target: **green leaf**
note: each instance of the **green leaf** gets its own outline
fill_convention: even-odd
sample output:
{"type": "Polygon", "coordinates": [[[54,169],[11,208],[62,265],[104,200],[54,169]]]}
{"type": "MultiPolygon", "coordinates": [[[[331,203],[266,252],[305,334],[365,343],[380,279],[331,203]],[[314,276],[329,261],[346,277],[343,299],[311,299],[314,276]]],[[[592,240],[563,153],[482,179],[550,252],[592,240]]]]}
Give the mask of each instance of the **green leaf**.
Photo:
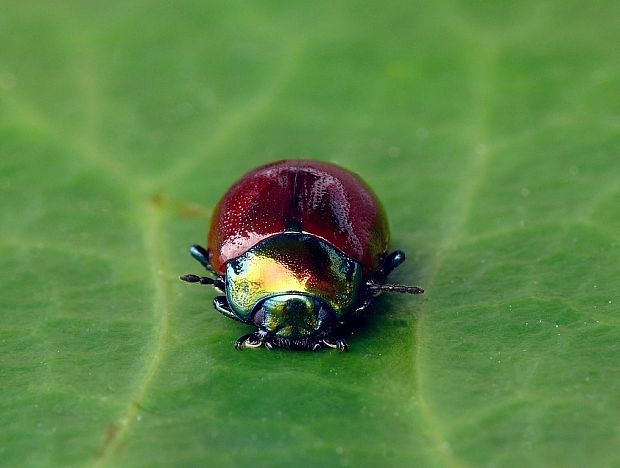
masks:
{"type": "Polygon", "coordinates": [[[615,466],[620,464],[619,340],[620,190],[619,24],[617,2],[186,2],[14,2],[0,14],[0,310],[0,380],[0,463],[6,466],[341,466],[615,466]],[[392,223],[393,245],[408,252],[409,260],[392,279],[425,287],[426,295],[380,297],[349,338],[350,352],[235,351],[232,344],[249,329],[214,312],[210,290],[178,282],[179,274],[201,271],[186,251],[193,242],[203,243],[213,208],[230,184],[253,166],[291,156],[332,160],[362,175],[383,200],[392,223]]]}

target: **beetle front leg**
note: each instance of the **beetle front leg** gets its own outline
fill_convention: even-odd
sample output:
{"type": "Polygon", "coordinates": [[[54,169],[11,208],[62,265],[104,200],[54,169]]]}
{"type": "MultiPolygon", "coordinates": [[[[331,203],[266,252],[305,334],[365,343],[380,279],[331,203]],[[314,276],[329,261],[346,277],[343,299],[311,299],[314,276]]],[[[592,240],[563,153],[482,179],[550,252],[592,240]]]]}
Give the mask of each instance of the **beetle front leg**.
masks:
{"type": "Polygon", "coordinates": [[[323,338],[323,339],[319,340],[328,347],[337,349],[345,353],[348,349],[348,345],[346,341],[342,338],[332,336],[332,337],[323,338]]]}
{"type": "Polygon", "coordinates": [[[251,333],[242,336],[237,340],[235,344],[235,348],[241,351],[246,348],[257,348],[263,345],[265,339],[265,335],[259,331],[251,333]]]}
{"type": "Polygon", "coordinates": [[[225,316],[234,320],[239,321],[245,323],[236,315],[235,315],[230,306],[226,297],[224,296],[216,296],[213,301],[213,305],[216,310],[225,316]]]}

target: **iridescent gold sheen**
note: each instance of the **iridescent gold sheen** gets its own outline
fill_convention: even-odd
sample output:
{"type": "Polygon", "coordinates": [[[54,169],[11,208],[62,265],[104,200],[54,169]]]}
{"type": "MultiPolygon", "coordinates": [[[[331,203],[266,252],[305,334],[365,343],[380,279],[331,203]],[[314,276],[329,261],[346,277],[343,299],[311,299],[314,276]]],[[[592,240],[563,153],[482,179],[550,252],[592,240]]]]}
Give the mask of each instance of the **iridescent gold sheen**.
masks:
{"type": "MultiPolygon", "coordinates": [[[[226,289],[228,301],[235,314],[244,320],[248,319],[257,305],[267,298],[288,294],[319,298],[327,304],[338,319],[354,308],[363,289],[362,271],[359,264],[340,251],[318,237],[301,233],[284,233],[263,240],[242,255],[226,264],[226,289]]],[[[309,311],[315,314],[319,311],[309,311]]]]}
{"type": "Polygon", "coordinates": [[[320,316],[321,301],[310,296],[295,294],[285,294],[267,298],[262,304],[262,319],[260,326],[266,330],[279,336],[286,337],[299,337],[309,335],[318,331],[323,323],[323,317],[320,316]]]}

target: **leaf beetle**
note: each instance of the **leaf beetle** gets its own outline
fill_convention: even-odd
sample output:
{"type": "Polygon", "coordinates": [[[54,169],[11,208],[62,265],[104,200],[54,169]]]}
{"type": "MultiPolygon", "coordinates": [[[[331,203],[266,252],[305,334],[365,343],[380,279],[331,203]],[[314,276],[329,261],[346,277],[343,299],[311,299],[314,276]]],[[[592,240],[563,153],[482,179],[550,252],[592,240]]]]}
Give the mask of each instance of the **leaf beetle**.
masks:
{"type": "Polygon", "coordinates": [[[217,205],[213,213],[206,248],[194,244],[189,253],[209,272],[210,276],[184,275],[180,278],[186,282],[212,285],[224,295],[214,297],[214,308],[229,318],[257,327],[256,331],[240,337],[235,344],[237,349],[260,347],[319,350],[327,346],[346,351],[347,343],[338,333],[339,327],[358,312],[364,310],[382,291],[416,294],[425,292],[419,287],[383,283],[390,272],[405,260],[405,254],[399,250],[388,253],[389,229],[384,209],[371,189],[356,175],[334,164],[307,160],[283,160],[259,167],[246,174],[230,188],[217,205]]]}

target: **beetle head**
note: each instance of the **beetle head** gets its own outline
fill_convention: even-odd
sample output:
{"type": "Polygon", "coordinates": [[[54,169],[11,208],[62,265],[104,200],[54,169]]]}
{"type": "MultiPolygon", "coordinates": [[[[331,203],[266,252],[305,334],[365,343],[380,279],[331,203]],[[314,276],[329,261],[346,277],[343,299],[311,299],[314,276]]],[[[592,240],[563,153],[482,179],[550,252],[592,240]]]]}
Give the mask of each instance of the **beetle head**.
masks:
{"type": "Polygon", "coordinates": [[[252,318],[252,322],[259,328],[283,338],[296,338],[313,335],[320,331],[330,328],[334,322],[334,315],[326,304],[320,298],[299,294],[281,294],[265,299],[258,307],[252,318]]]}

